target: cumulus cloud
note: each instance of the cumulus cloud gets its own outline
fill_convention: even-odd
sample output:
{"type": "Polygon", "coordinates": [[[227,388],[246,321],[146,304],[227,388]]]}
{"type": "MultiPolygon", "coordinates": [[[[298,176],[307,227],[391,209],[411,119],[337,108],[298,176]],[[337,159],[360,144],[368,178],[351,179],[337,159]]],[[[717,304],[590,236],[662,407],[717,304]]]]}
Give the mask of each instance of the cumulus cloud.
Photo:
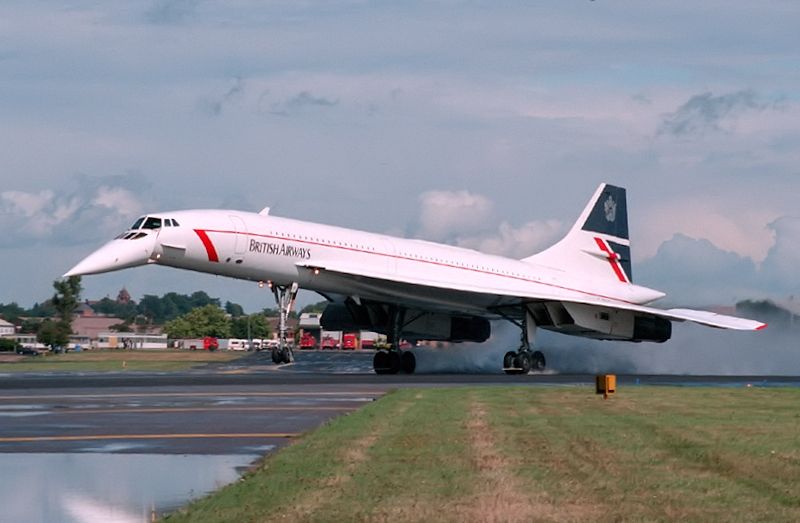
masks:
{"type": "Polygon", "coordinates": [[[674,111],[664,117],[658,130],[658,134],[667,134],[680,137],[701,134],[710,131],[722,130],[725,124],[735,119],[738,115],[750,111],[760,112],[770,108],[774,104],[763,101],[753,90],[743,90],[717,96],[711,92],[707,92],[693,96],[689,100],[674,111]]]}
{"type": "Polygon", "coordinates": [[[637,265],[639,279],[638,283],[664,290],[670,302],[694,305],[728,303],[749,298],[773,297],[779,299],[800,293],[800,274],[797,269],[800,265],[800,218],[786,216],[772,222],[769,226],[774,233],[774,242],[762,263],[757,263],[751,258],[721,248],[706,239],[697,239],[678,234],[662,244],[655,256],[637,265]]]}
{"type": "Polygon", "coordinates": [[[675,234],[673,238],[663,243],[653,258],[636,265],[634,271],[637,277],[636,283],[662,290],[668,294],[666,300],[670,303],[696,305],[711,304],[749,297],[757,287],[756,282],[757,267],[751,258],[721,249],[706,239],[695,239],[682,234],[675,234]]]}
{"type": "Polygon", "coordinates": [[[4,191],[0,193],[0,249],[42,243],[65,245],[92,242],[108,239],[124,228],[129,220],[142,212],[142,197],[124,185],[125,177],[110,177],[100,178],[78,177],[74,182],[75,192],[44,190],[36,192],[14,191],[4,191]]]}
{"type": "Polygon", "coordinates": [[[417,235],[430,240],[441,241],[487,253],[519,258],[528,256],[545,248],[555,242],[564,232],[562,223],[557,220],[530,221],[518,227],[504,220],[497,225],[494,219],[494,203],[485,196],[462,190],[460,191],[427,191],[419,196],[420,210],[418,218],[419,224],[417,235]]]}
{"type": "Polygon", "coordinates": [[[497,229],[480,235],[461,237],[456,241],[459,246],[470,248],[486,253],[506,256],[514,258],[523,258],[541,251],[554,243],[566,232],[563,223],[557,220],[545,220],[541,221],[531,221],[516,227],[506,221],[501,222],[497,229]]]}
{"type": "Polygon", "coordinates": [[[761,278],[765,284],[774,289],[785,289],[787,294],[800,292],[800,217],[782,217],[768,225],[775,234],[775,242],[761,266],[761,278]]]}
{"type": "Polygon", "coordinates": [[[461,189],[461,191],[427,191],[419,196],[420,212],[419,219],[420,227],[419,234],[428,239],[441,241],[451,239],[463,233],[485,229],[493,213],[493,203],[484,196],[461,189]]]}

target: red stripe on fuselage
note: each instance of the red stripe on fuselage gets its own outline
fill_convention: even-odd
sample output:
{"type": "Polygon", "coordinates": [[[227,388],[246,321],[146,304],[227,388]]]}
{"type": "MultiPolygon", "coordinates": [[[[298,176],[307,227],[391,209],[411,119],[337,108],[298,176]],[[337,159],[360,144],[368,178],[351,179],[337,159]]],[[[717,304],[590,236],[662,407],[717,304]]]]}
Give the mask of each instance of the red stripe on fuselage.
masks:
{"type": "Polygon", "coordinates": [[[194,229],[204,246],[207,252],[208,258],[210,262],[219,262],[218,254],[206,231],[198,229],[194,229]]]}
{"type": "Polygon", "coordinates": [[[628,283],[627,279],[623,271],[618,262],[619,256],[614,252],[610,248],[601,238],[595,236],[595,240],[599,248],[607,254],[609,262],[616,275],[620,281],[624,283],[628,283]]]}

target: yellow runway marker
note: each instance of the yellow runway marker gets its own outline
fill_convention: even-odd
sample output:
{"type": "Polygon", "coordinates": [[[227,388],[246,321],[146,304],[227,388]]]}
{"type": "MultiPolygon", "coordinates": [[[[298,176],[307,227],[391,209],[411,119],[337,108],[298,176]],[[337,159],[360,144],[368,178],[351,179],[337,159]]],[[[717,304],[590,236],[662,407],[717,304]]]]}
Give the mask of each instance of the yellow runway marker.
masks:
{"type": "Polygon", "coordinates": [[[214,434],[191,433],[187,434],[126,434],[92,435],[50,436],[31,436],[9,437],[0,437],[0,443],[37,442],[45,442],[105,440],[141,440],[174,439],[235,439],[258,438],[285,439],[297,437],[301,433],[220,433],[214,434]]]}

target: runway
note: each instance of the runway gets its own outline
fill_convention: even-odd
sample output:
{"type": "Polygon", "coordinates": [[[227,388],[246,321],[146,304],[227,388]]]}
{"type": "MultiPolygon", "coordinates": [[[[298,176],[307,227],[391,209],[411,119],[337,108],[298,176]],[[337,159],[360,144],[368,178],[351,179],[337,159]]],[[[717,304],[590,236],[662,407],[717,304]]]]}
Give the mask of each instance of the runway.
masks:
{"type": "MultiPolygon", "coordinates": [[[[247,464],[287,444],[334,417],[346,414],[398,387],[448,387],[480,384],[490,386],[593,386],[594,376],[551,373],[510,376],[503,374],[426,374],[379,376],[372,373],[370,353],[314,352],[298,354],[297,364],[277,367],[270,363],[268,353],[253,353],[232,363],[215,365],[191,371],[167,373],[51,373],[2,375],[0,379],[0,470],[14,470],[13,464],[28,472],[26,464],[41,462],[40,481],[49,481],[55,466],[70,478],[71,466],[81,470],[98,460],[96,477],[113,467],[112,477],[96,483],[95,491],[115,482],[132,486],[115,507],[99,508],[136,514],[131,520],[147,519],[144,511],[173,509],[194,497],[234,479],[247,464]],[[183,490],[170,493],[168,500],[158,496],[168,490],[157,481],[133,479],[125,475],[152,477],[166,470],[185,470],[170,483],[185,484],[183,490]],[[108,467],[127,456],[151,462],[144,472],[127,463],[108,467]],[[193,483],[207,469],[222,471],[202,484],[193,483]],[[135,490],[151,486],[153,493],[135,490]]],[[[654,385],[685,386],[800,386],[799,377],[748,376],[618,376],[618,387],[654,385]]],[[[28,521],[49,520],[80,521],[65,516],[69,500],[50,499],[40,513],[11,513],[28,521]]],[[[14,487],[6,490],[0,503],[0,520],[6,520],[15,505],[14,487]]],[[[110,495],[93,491],[83,495],[96,501],[110,495]]],[[[95,477],[83,481],[90,485],[95,477]]]]}

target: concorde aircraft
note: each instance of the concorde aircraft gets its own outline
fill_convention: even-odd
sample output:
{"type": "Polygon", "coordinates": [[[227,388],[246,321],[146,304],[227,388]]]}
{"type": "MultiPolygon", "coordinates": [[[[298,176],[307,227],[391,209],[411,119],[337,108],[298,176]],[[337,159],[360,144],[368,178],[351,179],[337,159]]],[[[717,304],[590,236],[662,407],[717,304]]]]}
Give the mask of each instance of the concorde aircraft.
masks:
{"type": "Polygon", "coordinates": [[[148,214],[137,219],[130,228],[71,268],[64,276],[96,274],[149,264],[155,264],[259,282],[272,288],[281,313],[280,344],[272,353],[274,363],[288,363],[294,358],[286,339],[286,320],[299,287],[315,291],[330,301],[320,321],[327,330],[372,330],[386,335],[391,348],[376,352],[373,363],[376,374],[413,373],[417,364],[413,352],[400,349],[400,339],[485,342],[490,336],[490,320],[505,319],[521,328],[521,346],[504,354],[502,368],[511,375],[545,368],[545,355],[532,347],[537,328],[600,340],[664,342],[671,337],[672,322],[688,321],[722,329],[761,330],[767,325],[756,321],[689,309],[660,309],[647,305],[666,294],[633,283],[625,188],[601,184],[570,231],[555,245],[535,255],[518,260],[421,240],[395,237],[271,216],[268,208],[256,213],[229,210],[189,210],[148,214]]]}

